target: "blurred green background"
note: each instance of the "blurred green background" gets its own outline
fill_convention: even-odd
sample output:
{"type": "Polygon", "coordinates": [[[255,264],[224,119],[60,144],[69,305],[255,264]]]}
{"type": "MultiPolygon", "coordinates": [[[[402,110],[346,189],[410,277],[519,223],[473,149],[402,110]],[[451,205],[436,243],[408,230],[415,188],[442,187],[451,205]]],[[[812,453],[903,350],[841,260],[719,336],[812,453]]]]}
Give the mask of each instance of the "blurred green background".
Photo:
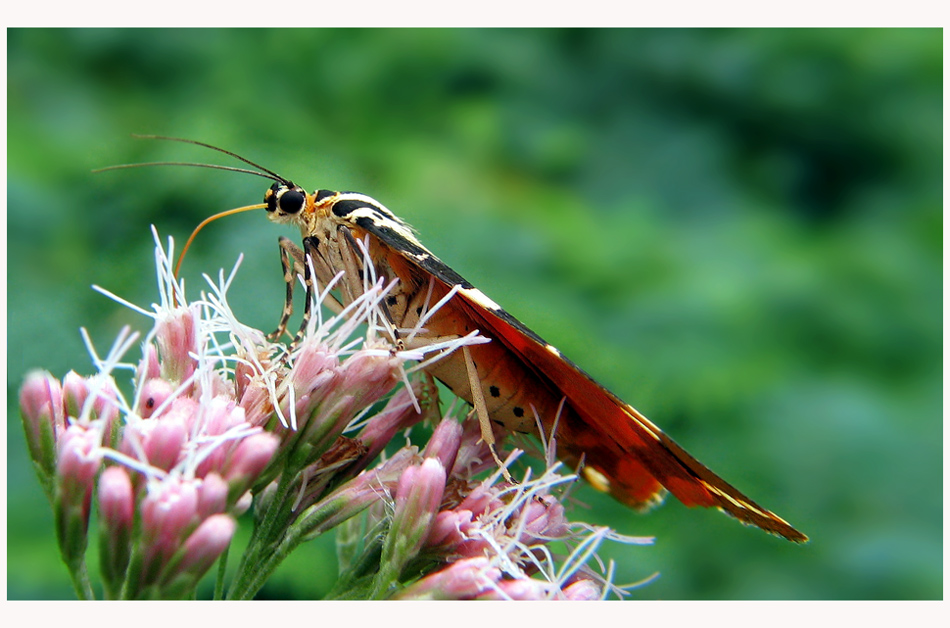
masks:
{"type": "MultiPolygon", "coordinates": [[[[157,168],[90,174],[92,168],[131,162],[185,160],[232,164],[226,157],[188,145],[131,139],[130,133],[157,133],[196,139],[234,150],[305,186],[365,191],[413,224],[428,247],[618,394],[639,408],[712,469],[812,537],[812,543],[798,547],[709,511],[690,511],[673,501],[642,517],[585,487],[572,517],[658,538],[652,547],[605,546],[601,554],[616,561],[616,582],[634,582],[660,571],[660,579],[633,592],[633,599],[933,599],[942,597],[942,272],[942,32],[933,30],[8,30],[8,598],[73,598],[54,540],[52,518],[28,462],[16,408],[17,390],[27,369],[92,372],[77,329],[84,325],[104,353],[124,323],[146,331],[148,321],[90,290],[94,282],[142,306],[156,300],[150,225],[181,243],[200,219],[223,209],[259,202],[268,181],[205,169],[157,168]]],[[[202,233],[185,266],[193,297],[203,272],[231,267],[240,251],[246,256],[230,299],[243,321],[268,330],[276,324],[283,296],[276,239],[283,232],[255,212],[216,223],[202,233]]],[[[333,545],[315,542],[281,569],[261,597],[319,598],[333,580],[333,545]]]]}

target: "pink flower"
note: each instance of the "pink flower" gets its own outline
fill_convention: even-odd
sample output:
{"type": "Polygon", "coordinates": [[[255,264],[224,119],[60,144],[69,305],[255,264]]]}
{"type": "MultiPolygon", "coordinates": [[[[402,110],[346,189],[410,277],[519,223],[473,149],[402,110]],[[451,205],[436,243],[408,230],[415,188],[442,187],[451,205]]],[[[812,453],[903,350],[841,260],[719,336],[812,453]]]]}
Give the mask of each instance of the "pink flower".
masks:
{"type": "Polygon", "coordinates": [[[446,474],[441,462],[435,458],[426,458],[421,466],[410,466],[403,472],[398,484],[395,497],[395,508],[390,529],[383,545],[379,568],[374,585],[375,596],[384,595],[398,580],[409,561],[415,557],[423,546],[441,502],[445,488],[446,474]]]}
{"type": "Polygon", "coordinates": [[[460,423],[451,417],[447,417],[442,420],[435,429],[426,446],[424,455],[429,458],[437,458],[442,464],[445,469],[451,469],[455,463],[460,446],[463,433],[463,429],[460,423]]]}
{"type": "Polygon", "coordinates": [[[45,489],[50,493],[52,489],[50,483],[55,472],[56,460],[56,442],[58,433],[65,430],[65,422],[62,389],[59,381],[46,371],[34,371],[29,373],[20,391],[20,411],[29,452],[45,489]]]}
{"type": "Polygon", "coordinates": [[[94,430],[88,430],[76,424],[66,429],[59,441],[56,474],[57,483],[55,492],[54,507],[56,514],[57,531],[62,555],[66,564],[77,564],[81,562],[86,546],[90,504],[95,478],[101,464],[101,452],[98,447],[99,433],[94,430]]]}
{"type": "Polygon", "coordinates": [[[176,417],[169,417],[153,421],[150,425],[151,429],[147,431],[143,444],[147,460],[152,466],[169,472],[175,465],[183,454],[183,447],[188,437],[184,419],[176,417]]]}
{"type": "MultiPolygon", "coordinates": [[[[247,382],[239,396],[239,403],[245,412],[245,417],[249,424],[263,427],[269,425],[275,415],[275,411],[270,391],[258,382],[247,382]]],[[[240,372],[235,376],[240,378],[240,372]]]]}
{"type": "Polygon", "coordinates": [[[539,541],[558,540],[568,535],[568,528],[563,505],[549,495],[531,500],[526,503],[521,512],[521,516],[524,522],[521,539],[526,545],[539,541]]]}
{"type": "Polygon", "coordinates": [[[161,570],[178,549],[186,534],[190,532],[197,522],[198,506],[198,492],[196,482],[184,481],[178,478],[170,478],[164,482],[150,486],[147,494],[140,504],[142,526],[141,533],[142,553],[144,557],[141,584],[146,585],[156,582],[161,570]]]}
{"type": "Polygon", "coordinates": [[[156,333],[155,338],[157,343],[162,377],[177,385],[182,383],[193,374],[196,366],[196,360],[191,354],[196,353],[198,349],[196,339],[196,316],[191,308],[177,308],[173,310],[167,310],[164,316],[159,317],[156,322],[156,333]]]}
{"type": "Polygon", "coordinates": [[[602,594],[602,590],[600,586],[592,580],[587,578],[579,578],[571,584],[564,588],[562,592],[566,599],[574,601],[589,601],[601,599],[602,594]]]}
{"type": "Polygon", "coordinates": [[[197,513],[200,518],[206,518],[214,514],[225,512],[228,507],[229,486],[226,480],[216,473],[212,471],[202,478],[198,491],[198,500],[197,513]]]}
{"type": "Polygon", "coordinates": [[[223,475],[226,481],[230,484],[232,493],[240,497],[257,479],[271,461],[279,445],[279,439],[271,433],[262,432],[245,438],[237,443],[223,470],[223,475]]]}
{"type": "Polygon", "coordinates": [[[79,375],[74,371],[69,371],[63,379],[63,398],[64,408],[67,415],[76,418],[80,416],[89,391],[85,379],[79,375]]]}
{"type": "Polygon", "coordinates": [[[100,519],[100,568],[107,598],[116,599],[119,595],[131,554],[131,541],[134,509],[135,507],[132,483],[125,469],[116,465],[104,470],[100,477],[98,485],[98,495],[100,519]]]}
{"type": "Polygon", "coordinates": [[[157,378],[153,378],[146,381],[141,388],[139,396],[139,404],[138,408],[142,418],[148,418],[174,393],[175,387],[169,382],[163,379],[157,378]]]}
{"type": "Polygon", "coordinates": [[[127,472],[123,467],[111,466],[103,471],[98,483],[98,490],[99,510],[103,525],[109,531],[109,535],[116,538],[129,534],[132,528],[133,516],[135,506],[131,481],[127,472]]]}
{"type": "Polygon", "coordinates": [[[154,344],[150,343],[145,347],[145,355],[139,366],[137,373],[137,377],[141,377],[144,373],[144,380],[155,379],[161,379],[161,367],[158,356],[158,352],[154,344]]]}
{"type": "Polygon", "coordinates": [[[57,462],[57,474],[60,480],[61,500],[71,504],[81,504],[84,516],[88,517],[88,511],[95,478],[101,465],[102,455],[98,447],[100,434],[96,431],[89,430],[78,425],[72,425],[65,430],[59,443],[59,450],[57,462]]]}
{"type": "Polygon", "coordinates": [[[487,557],[475,557],[457,561],[440,570],[426,576],[397,594],[394,598],[405,600],[460,600],[473,599],[482,594],[491,590],[494,585],[501,578],[502,572],[491,564],[487,557]]]}
{"type": "Polygon", "coordinates": [[[201,577],[228,546],[232,540],[237,524],[232,516],[224,514],[217,514],[206,518],[187,539],[184,544],[184,556],[181,562],[177,566],[178,572],[188,572],[196,579],[201,577]]]}
{"type": "Polygon", "coordinates": [[[360,400],[363,408],[381,399],[390,392],[399,380],[399,369],[402,361],[391,356],[381,356],[369,351],[361,351],[356,353],[344,362],[342,366],[344,375],[343,388],[360,400]]]}
{"type": "Polygon", "coordinates": [[[425,414],[417,413],[412,402],[413,392],[406,387],[398,391],[387,403],[383,410],[371,418],[359,433],[359,439],[367,448],[366,454],[355,464],[356,468],[364,468],[379,455],[397,432],[408,428],[425,418],[425,414]]]}
{"type": "Polygon", "coordinates": [[[491,531],[490,514],[501,510],[505,504],[498,497],[497,490],[480,483],[455,507],[438,513],[426,543],[431,548],[448,557],[466,557],[481,556],[493,549],[489,539],[496,537],[496,531],[491,531]],[[488,532],[481,533],[487,527],[488,532]]]}
{"type": "Polygon", "coordinates": [[[434,352],[487,340],[468,336],[409,349],[385,339],[376,324],[385,314],[378,309],[386,293],[381,282],[366,288],[347,306],[350,317],[314,318],[297,346],[281,346],[237,322],[225,300],[225,276],[200,305],[177,306],[185,297],[160,249],[161,305],[155,313],[137,309],[155,320],[154,341],[146,343],[130,408],[110,377],[135,339],[125,330],[104,359],[89,345],[100,373],[87,379],[70,372],[62,384],[45,372],[30,375],[19,396],[30,452],[54,502],[61,551],[82,597],[93,597],[84,561],[90,502],[97,475],[102,579],[106,596],[145,599],[193,597],[198,580],[229,545],[237,527],[236,517],[254,501],[254,531],[228,595],[237,599],[251,598],[276,567],[297,546],[347,521],[338,549],[346,571],[338,590],[376,598],[435,599],[594,599],[602,592],[592,580],[576,577],[606,532],[581,537],[568,523],[551,487],[568,480],[548,468],[540,478],[504,482],[493,453],[482,440],[478,422],[435,417],[436,402],[417,413],[413,395],[423,387],[419,379],[392,395],[393,389],[434,352]],[[429,417],[437,427],[421,453],[415,444],[391,449],[375,468],[364,470],[398,433],[429,417]],[[564,569],[554,567],[550,540],[563,540],[571,552],[564,569]],[[353,331],[368,321],[368,333],[354,342],[353,331]],[[382,411],[367,412],[391,394],[382,411]],[[117,421],[121,409],[128,423],[117,421]],[[484,471],[488,480],[472,479],[484,471]]]}

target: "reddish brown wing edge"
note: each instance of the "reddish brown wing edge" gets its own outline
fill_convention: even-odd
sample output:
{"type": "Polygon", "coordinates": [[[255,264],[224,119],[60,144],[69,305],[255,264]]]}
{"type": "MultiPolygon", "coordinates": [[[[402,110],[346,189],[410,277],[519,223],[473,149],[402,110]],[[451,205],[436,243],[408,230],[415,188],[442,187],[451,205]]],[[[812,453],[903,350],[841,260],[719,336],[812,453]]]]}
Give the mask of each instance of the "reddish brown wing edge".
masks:
{"type": "Polygon", "coordinates": [[[775,514],[761,507],[703,465],[630,405],[625,403],[504,310],[491,310],[461,292],[468,314],[484,327],[482,333],[500,341],[525,363],[541,374],[566,396],[571,405],[584,421],[602,435],[612,439],[628,454],[637,458],[656,480],[687,506],[717,507],[741,521],[795,542],[805,542],[808,538],[775,514]]]}
{"type": "MultiPolygon", "coordinates": [[[[491,307],[494,303],[429,251],[370,219],[358,218],[355,222],[402,256],[409,264],[434,277],[448,288],[458,284],[461,290],[454,299],[485,335],[502,343],[522,362],[563,394],[585,425],[596,432],[595,438],[608,439],[636,464],[629,465],[633,473],[642,474],[644,469],[660,484],[687,506],[716,507],[741,521],[794,542],[806,542],[808,538],[781,518],[751,500],[699,462],[635,409],[618,398],[522,323],[499,307],[491,307]]],[[[611,490],[615,497],[629,504],[650,505],[643,495],[631,496],[611,490]]],[[[630,485],[650,486],[649,478],[636,478],[630,485]]]]}

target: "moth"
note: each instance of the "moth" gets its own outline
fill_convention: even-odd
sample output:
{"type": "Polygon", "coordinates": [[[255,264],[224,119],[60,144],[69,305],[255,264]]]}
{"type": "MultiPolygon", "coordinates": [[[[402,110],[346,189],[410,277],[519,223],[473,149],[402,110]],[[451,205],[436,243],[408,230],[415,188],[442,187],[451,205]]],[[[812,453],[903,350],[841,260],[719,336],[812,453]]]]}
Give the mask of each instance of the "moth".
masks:
{"type": "MultiPolygon", "coordinates": [[[[555,431],[558,456],[569,465],[580,467],[582,476],[595,488],[640,511],[658,504],[668,491],[687,506],[715,507],[743,522],[794,542],[805,542],[808,538],[781,518],[751,500],[695,459],[636,409],[606,389],[565,356],[444,263],[420,243],[410,227],[378,201],[361,193],[320,190],[310,193],[293,182],[234,153],[201,142],[157,136],[141,136],[189,143],[222,152],[256,169],[177,162],[141,165],[192,165],[254,174],[274,181],[259,204],[233,210],[208,218],[196,230],[218,217],[240,211],[264,208],[271,221],[300,228],[303,250],[284,237],[280,240],[281,258],[287,284],[287,300],[277,331],[285,330],[291,311],[294,268],[303,269],[309,290],[309,266],[303,262],[309,256],[319,280],[327,283],[339,270],[353,270],[355,242],[368,241],[368,254],[378,276],[399,280],[384,305],[392,326],[398,329],[413,328],[425,317],[423,338],[462,336],[477,330],[491,342],[464,348],[432,364],[426,370],[493,422],[517,432],[538,433],[537,416],[545,435],[555,431]],[[429,312],[429,305],[447,299],[437,311],[429,312]]],[[[344,303],[356,297],[361,282],[345,282],[341,291],[344,303]]]]}

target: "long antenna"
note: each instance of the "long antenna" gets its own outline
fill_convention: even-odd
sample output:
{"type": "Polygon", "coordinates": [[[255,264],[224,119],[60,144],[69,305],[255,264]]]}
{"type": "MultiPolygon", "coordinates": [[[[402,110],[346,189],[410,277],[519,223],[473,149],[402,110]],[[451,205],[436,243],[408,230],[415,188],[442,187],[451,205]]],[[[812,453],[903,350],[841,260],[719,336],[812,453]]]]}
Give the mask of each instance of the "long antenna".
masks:
{"type": "Polygon", "coordinates": [[[256,168],[265,173],[269,174],[273,180],[286,183],[288,180],[270,170],[235,153],[209,144],[194,140],[172,137],[156,135],[146,135],[132,134],[133,137],[141,139],[154,139],[186,143],[204,147],[228,155],[256,168]]]}
{"type": "Polygon", "coordinates": [[[94,173],[98,173],[115,170],[154,166],[179,166],[198,167],[250,174],[287,184],[289,181],[281,177],[263,172],[242,168],[193,162],[146,162],[144,163],[124,164],[105,167],[91,170],[94,173]]]}

